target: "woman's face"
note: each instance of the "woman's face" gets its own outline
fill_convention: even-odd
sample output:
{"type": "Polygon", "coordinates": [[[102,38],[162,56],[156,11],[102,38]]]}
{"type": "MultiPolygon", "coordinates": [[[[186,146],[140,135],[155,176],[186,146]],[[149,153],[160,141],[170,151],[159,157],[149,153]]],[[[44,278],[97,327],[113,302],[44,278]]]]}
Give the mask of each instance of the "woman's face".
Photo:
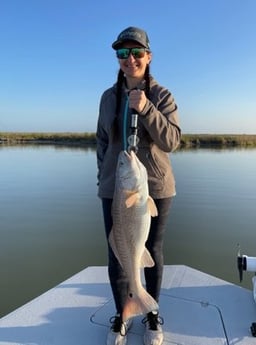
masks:
{"type": "MultiPolygon", "coordinates": [[[[131,78],[142,79],[144,76],[145,70],[148,64],[150,63],[152,55],[150,52],[145,52],[145,53],[144,57],[140,58],[135,58],[130,52],[130,54],[127,59],[118,59],[120,67],[126,76],[127,78],[131,78]]],[[[141,47],[138,43],[132,41],[123,43],[122,48],[136,48],[141,47]]]]}

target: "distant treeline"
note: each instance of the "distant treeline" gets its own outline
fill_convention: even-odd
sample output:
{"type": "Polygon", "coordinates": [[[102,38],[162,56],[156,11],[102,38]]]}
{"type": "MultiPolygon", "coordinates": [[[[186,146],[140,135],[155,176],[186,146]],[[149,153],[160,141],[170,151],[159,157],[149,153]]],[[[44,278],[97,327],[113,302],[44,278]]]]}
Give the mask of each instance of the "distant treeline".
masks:
{"type": "MultiPolygon", "coordinates": [[[[0,144],[5,144],[9,145],[16,144],[43,144],[56,145],[79,146],[92,146],[96,145],[96,134],[87,132],[83,133],[43,133],[37,132],[33,133],[25,132],[24,133],[18,132],[0,132],[0,144]]],[[[182,137],[180,148],[187,148],[218,147],[222,148],[229,147],[256,147],[256,135],[236,134],[238,135],[214,134],[183,134],[182,137]]]]}

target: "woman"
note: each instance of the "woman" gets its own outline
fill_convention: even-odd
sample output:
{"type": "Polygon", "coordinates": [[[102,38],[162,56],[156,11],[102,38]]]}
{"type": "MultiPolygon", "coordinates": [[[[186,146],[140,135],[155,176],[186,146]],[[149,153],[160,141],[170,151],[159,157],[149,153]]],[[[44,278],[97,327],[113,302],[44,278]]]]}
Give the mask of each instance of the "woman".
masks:
{"type": "MultiPolygon", "coordinates": [[[[173,151],[179,146],[181,135],[178,119],[177,108],[172,95],[167,89],[159,85],[149,73],[152,55],[147,34],[144,30],[134,27],[129,27],[120,33],[117,39],[112,45],[117,57],[120,68],[116,84],[104,92],[101,98],[97,130],[97,150],[98,180],[99,184],[98,195],[102,200],[103,211],[106,236],[108,238],[112,225],[111,208],[115,183],[115,169],[119,152],[129,148],[129,139],[131,128],[135,126],[135,133],[140,141],[135,141],[135,149],[140,160],[146,167],[148,175],[149,194],[154,200],[158,210],[158,216],[152,219],[149,235],[146,245],[155,263],[154,267],[144,269],[146,289],[158,303],[161,286],[163,269],[163,238],[171,204],[172,198],[175,194],[175,183],[168,154],[173,151]],[[134,113],[138,114],[138,121],[134,121],[134,113]]],[[[108,267],[109,277],[116,308],[116,315],[112,319],[112,324],[107,340],[108,345],[121,345],[126,344],[126,334],[131,322],[123,322],[121,318],[123,308],[127,295],[127,279],[110,246],[108,245],[109,260],[108,267]]],[[[144,345],[161,345],[163,341],[163,332],[161,326],[163,319],[159,316],[158,311],[147,314],[144,320],[145,326],[144,345]]]]}

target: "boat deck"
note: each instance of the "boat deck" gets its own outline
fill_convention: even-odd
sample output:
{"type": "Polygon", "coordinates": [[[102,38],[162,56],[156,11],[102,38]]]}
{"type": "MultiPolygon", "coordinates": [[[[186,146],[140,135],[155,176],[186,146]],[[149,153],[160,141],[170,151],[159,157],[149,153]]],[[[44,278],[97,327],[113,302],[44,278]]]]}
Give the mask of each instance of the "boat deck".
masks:
{"type": "MultiPolygon", "coordinates": [[[[251,291],[240,287],[204,273],[186,266],[178,265],[165,266],[160,303],[161,316],[166,320],[163,326],[165,336],[164,345],[251,345],[256,344],[256,339],[251,334],[250,327],[252,323],[256,321],[256,308],[251,291]]],[[[0,345],[97,345],[106,343],[106,337],[109,327],[109,318],[115,314],[114,304],[108,280],[107,267],[88,267],[52,289],[4,317],[0,321],[0,345]]],[[[136,317],[132,327],[128,334],[128,345],[143,345],[143,338],[144,326],[141,322],[142,317],[136,317]]]]}

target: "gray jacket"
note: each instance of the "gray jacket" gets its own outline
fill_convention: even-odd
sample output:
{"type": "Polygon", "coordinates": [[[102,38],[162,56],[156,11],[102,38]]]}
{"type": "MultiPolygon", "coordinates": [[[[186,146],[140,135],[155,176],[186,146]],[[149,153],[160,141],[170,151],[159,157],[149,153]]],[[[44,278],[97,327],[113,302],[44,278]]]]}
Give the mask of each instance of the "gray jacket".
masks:
{"type": "MultiPolygon", "coordinates": [[[[181,137],[181,131],[179,126],[177,106],[171,93],[165,88],[161,86],[151,77],[150,86],[150,96],[142,112],[138,114],[138,135],[139,139],[137,156],[147,169],[148,175],[149,194],[155,199],[159,199],[173,196],[176,194],[174,177],[171,165],[169,153],[174,151],[179,145],[181,137]]],[[[115,172],[119,152],[124,148],[122,140],[114,141],[111,129],[115,117],[116,97],[116,85],[106,90],[101,97],[96,137],[97,137],[97,154],[98,176],[98,196],[101,198],[113,198],[115,182],[115,172]]],[[[125,103],[127,92],[124,87],[120,113],[118,117],[118,128],[122,133],[123,123],[123,118],[125,103]]],[[[132,112],[129,108],[128,117],[128,124],[132,112]]]]}

